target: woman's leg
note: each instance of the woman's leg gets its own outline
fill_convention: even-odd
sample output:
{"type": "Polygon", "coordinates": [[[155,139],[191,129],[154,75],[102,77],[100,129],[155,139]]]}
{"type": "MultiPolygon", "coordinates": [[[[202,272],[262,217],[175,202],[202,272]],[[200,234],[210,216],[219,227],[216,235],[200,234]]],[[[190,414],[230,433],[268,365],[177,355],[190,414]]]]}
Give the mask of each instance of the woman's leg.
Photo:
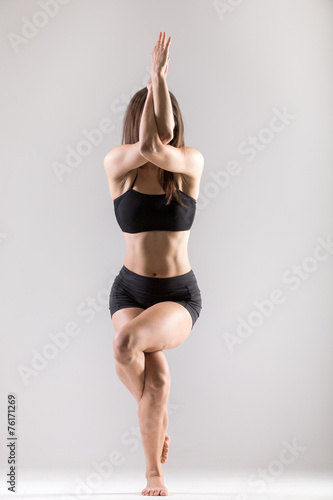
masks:
{"type": "Polygon", "coordinates": [[[145,375],[145,353],[141,352],[127,362],[123,360],[119,361],[115,358],[115,369],[118,377],[121,381],[126,387],[133,396],[138,404],[143,394],[145,375]]]}
{"type": "MultiPolygon", "coordinates": [[[[151,381],[154,373],[164,372],[168,374],[170,380],[170,374],[166,358],[163,351],[157,351],[150,353],[142,353],[145,355],[140,358],[140,351],[138,357],[134,357],[134,362],[127,364],[117,361],[118,354],[115,350],[115,367],[118,377],[136,400],[138,404],[144,392],[145,380],[147,373],[147,365],[146,360],[148,355],[148,376],[151,381]],[[144,375],[142,378],[142,372],[144,375]]],[[[117,331],[129,321],[139,315],[144,310],[140,308],[124,308],[113,315],[112,321],[116,330],[117,331]]],[[[166,433],[168,425],[168,413],[166,408],[163,421],[163,425],[165,430],[161,456],[160,458],[162,463],[166,463],[169,448],[170,436],[166,433]]]]}
{"type": "MultiPolygon", "coordinates": [[[[115,335],[113,339],[113,347],[115,363],[115,369],[118,377],[133,396],[138,404],[142,396],[144,387],[145,369],[145,357],[143,351],[137,351],[129,356],[121,356],[125,346],[119,346],[119,342],[117,340],[117,335],[115,335]]],[[[112,317],[112,320],[116,333],[127,323],[142,313],[143,308],[134,307],[132,308],[124,308],[115,312],[112,317]]]]}
{"type": "Polygon", "coordinates": [[[169,367],[164,352],[160,350],[152,353],[146,353],[146,373],[144,390],[143,395],[139,402],[137,414],[139,418],[142,442],[144,450],[146,462],[146,472],[147,486],[142,492],[143,495],[150,495],[154,494],[158,495],[167,494],[167,489],[164,485],[163,480],[164,480],[161,462],[161,455],[166,456],[167,452],[164,446],[168,422],[167,402],[170,392],[171,383],[169,367]]]}
{"type": "Polygon", "coordinates": [[[192,318],[188,310],[181,305],[171,301],[163,301],[147,308],[131,321],[127,321],[123,326],[118,329],[114,339],[114,356],[124,368],[132,379],[132,386],[138,385],[136,390],[140,391],[142,386],[135,381],[135,376],[138,372],[138,360],[141,353],[145,356],[145,367],[142,371],[143,378],[143,392],[138,404],[138,413],[142,439],[146,460],[146,467],[147,487],[142,491],[142,495],[167,495],[167,490],[163,481],[163,473],[161,465],[161,456],[163,445],[162,439],[165,434],[168,421],[166,405],[170,390],[170,376],[167,362],[163,350],[176,347],[184,342],[191,332],[192,324],[192,318]],[[156,371],[148,368],[149,353],[159,357],[163,368],[156,371]]]}
{"type": "Polygon", "coordinates": [[[135,307],[119,309],[112,315],[112,320],[116,333],[113,338],[113,348],[117,374],[121,380],[135,398],[138,403],[143,395],[145,376],[145,359],[144,354],[173,348],[183,343],[190,334],[192,327],[192,319],[188,311],[181,305],[169,301],[153,305],[145,310],[135,307]]]}
{"type": "Polygon", "coordinates": [[[146,353],[146,372],[145,385],[143,395],[139,402],[137,414],[139,416],[140,424],[144,434],[144,438],[148,437],[147,444],[151,441],[156,443],[156,450],[151,451],[149,445],[147,451],[149,456],[147,466],[149,470],[154,470],[154,464],[150,457],[150,453],[156,454],[157,460],[156,466],[160,467],[160,459],[163,448],[164,440],[168,424],[168,420],[167,401],[170,393],[171,381],[169,368],[164,351],[157,351],[153,353],[146,353]],[[156,440],[154,437],[154,432],[156,435],[156,440]],[[149,436],[145,435],[149,432],[149,436]]]}

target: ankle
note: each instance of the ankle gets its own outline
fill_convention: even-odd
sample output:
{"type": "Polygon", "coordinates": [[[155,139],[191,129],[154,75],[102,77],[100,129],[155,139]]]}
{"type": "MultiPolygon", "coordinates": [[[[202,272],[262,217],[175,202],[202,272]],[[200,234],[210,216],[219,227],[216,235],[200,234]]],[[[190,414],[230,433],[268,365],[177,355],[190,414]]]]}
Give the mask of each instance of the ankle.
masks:
{"type": "Polygon", "coordinates": [[[147,479],[154,477],[161,477],[159,478],[163,479],[163,472],[162,468],[155,468],[157,469],[146,470],[146,474],[145,474],[147,479]]]}

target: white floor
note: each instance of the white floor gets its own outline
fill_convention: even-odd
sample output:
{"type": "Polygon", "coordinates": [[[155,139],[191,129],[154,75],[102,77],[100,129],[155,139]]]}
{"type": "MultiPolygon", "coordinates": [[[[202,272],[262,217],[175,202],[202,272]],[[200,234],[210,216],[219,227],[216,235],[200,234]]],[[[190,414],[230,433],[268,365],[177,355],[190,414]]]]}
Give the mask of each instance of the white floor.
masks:
{"type": "MultiPolygon", "coordinates": [[[[248,474],[239,475],[234,472],[205,470],[201,469],[187,469],[177,470],[170,467],[164,471],[165,484],[168,488],[169,496],[176,500],[180,499],[189,500],[218,500],[296,500],[300,499],[309,500],[333,500],[333,477],[328,477],[324,475],[285,475],[276,478],[276,480],[266,485],[264,491],[257,491],[247,484],[248,474]]],[[[52,500],[87,500],[91,499],[100,500],[118,499],[127,500],[142,498],[141,491],[146,485],[144,473],[128,469],[115,471],[108,477],[103,477],[97,473],[85,475],[82,471],[34,471],[23,470],[17,480],[17,488],[14,494],[6,491],[6,487],[1,480],[1,498],[29,498],[30,500],[48,498],[52,500]]]]}

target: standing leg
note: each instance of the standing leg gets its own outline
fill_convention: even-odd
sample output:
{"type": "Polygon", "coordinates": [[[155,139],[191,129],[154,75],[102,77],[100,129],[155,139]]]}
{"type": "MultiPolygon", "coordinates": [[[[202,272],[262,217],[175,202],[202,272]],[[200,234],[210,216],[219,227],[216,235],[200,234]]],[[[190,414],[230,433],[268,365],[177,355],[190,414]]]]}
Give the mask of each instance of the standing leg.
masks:
{"type": "Polygon", "coordinates": [[[142,495],[168,495],[167,490],[163,483],[163,473],[161,465],[161,454],[167,421],[166,414],[167,408],[166,404],[170,389],[170,375],[163,351],[165,349],[171,349],[183,343],[190,334],[192,326],[192,319],[189,311],[180,304],[170,301],[163,301],[149,307],[132,320],[125,323],[118,329],[114,339],[115,357],[121,364],[126,365],[134,380],[132,382],[135,386],[135,376],[138,372],[137,363],[138,358],[143,352],[145,357],[145,368],[139,374],[142,378],[142,384],[136,388],[138,393],[142,392],[138,405],[138,413],[143,446],[146,459],[146,467],[147,487],[142,491],[142,495]],[[148,369],[149,357],[151,353],[161,356],[164,368],[156,372],[148,369]]]}
{"type": "MultiPolygon", "coordinates": [[[[152,381],[154,374],[162,372],[168,373],[168,379],[170,379],[170,375],[165,355],[163,351],[157,351],[150,353],[143,353],[144,360],[142,364],[139,355],[138,358],[133,357],[132,362],[127,364],[122,361],[115,360],[117,374],[119,378],[131,393],[138,403],[138,408],[144,394],[144,390],[146,378],[152,381]],[[143,384],[141,380],[142,372],[143,374],[143,384]]],[[[167,406],[164,413],[163,424],[164,434],[161,454],[160,459],[161,463],[166,463],[169,448],[170,436],[166,433],[168,425],[168,417],[167,406]]],[[[115,354],[116,358],[119,355],[115,354]]]]}
{"type": "Polygon", "coordinates": [[[167,495],[167,489],[164,484],[163,472],[161,462],[161,456],[163,452],[168,420],[167,402],[170,392],[171,382],[169,368],[164,352],[162,350],[152,353],[146,353],[146,374],[144,390],[142,397],[138,405],[138,413],[142,440],[146,461],[146,472],[147,486],[142,492],[143,495],[167,495]]]}
{"type": "MultiPolygon", "coordinates": [[[[119,340],[115,337],[113,344],[114,349],[115,367],[118,377],[133,396],[138,404],[143,394],[146,372],[146,358],[142,356],[140,350],[136,356],[132,356],[132,363],[124,363],[124,357],[121,356],[121,350],[119,347],[119,340]]],[[[142,313],[144,309],[136,308],[126,308],[116,312],[113,316],[112,320],[116,331],[118,331],[127,323],[142,313]]],[[[142,353],[145,355],[149,354],[149,370],[155,373],[159,371],[163,371],[163,364],[167,362],[163,351],[155,351],[150,353],[142,353]]],[[[165,435],[161,460],[162,464],[166,462],[169,448],[170,437],[166,432],[168,424],[168,415],[166,410],[164,420],[165,435]]]]}

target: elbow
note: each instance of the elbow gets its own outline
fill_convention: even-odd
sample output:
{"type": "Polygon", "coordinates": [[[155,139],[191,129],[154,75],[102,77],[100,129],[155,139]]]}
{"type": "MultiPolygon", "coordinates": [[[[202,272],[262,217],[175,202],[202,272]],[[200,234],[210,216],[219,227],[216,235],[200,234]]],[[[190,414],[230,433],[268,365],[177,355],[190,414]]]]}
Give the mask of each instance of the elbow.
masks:
{"type": "Polygon", "coordinates": [[[147,143],[144,143],[139,145],[139,153],[143,156],[147,155],[151,150],[152,152],[152,145],[147,143]]]}
{"type": "Polygon", "coordinates": [[[163,150],[163,146],[167,144],[172,140],[173,136],[172,134],[166,134],[161,137],[159,136],[156,137],[151,140],[145,141],[141,143],[140,141],[139,146],[139,151],[141,155],[147,158],[150,154],[154,153],[158,153],[162,151],[163,150]]]}
{"type": "Polygon", "coordinates": [[[158,145],[152,142],[146,142],[142,144],[140,144],[139,149],[139,151],[142,156],[146,156],[150,154],[150,153],[154,153],[158,152],[158,145]]]}
{"type": "Polygon", "coordinates": [[[107,171],[109,169],[112,162],[111,161],[111,153],[109,152],[105,157],[103,162],[104,168],[107,171]]]}
{"type": "Polygon", "coordinates": [[[161,137],[161,142],[165,145],[169,144],[173,138],[173,134],[168,134],[161,137]]]}

